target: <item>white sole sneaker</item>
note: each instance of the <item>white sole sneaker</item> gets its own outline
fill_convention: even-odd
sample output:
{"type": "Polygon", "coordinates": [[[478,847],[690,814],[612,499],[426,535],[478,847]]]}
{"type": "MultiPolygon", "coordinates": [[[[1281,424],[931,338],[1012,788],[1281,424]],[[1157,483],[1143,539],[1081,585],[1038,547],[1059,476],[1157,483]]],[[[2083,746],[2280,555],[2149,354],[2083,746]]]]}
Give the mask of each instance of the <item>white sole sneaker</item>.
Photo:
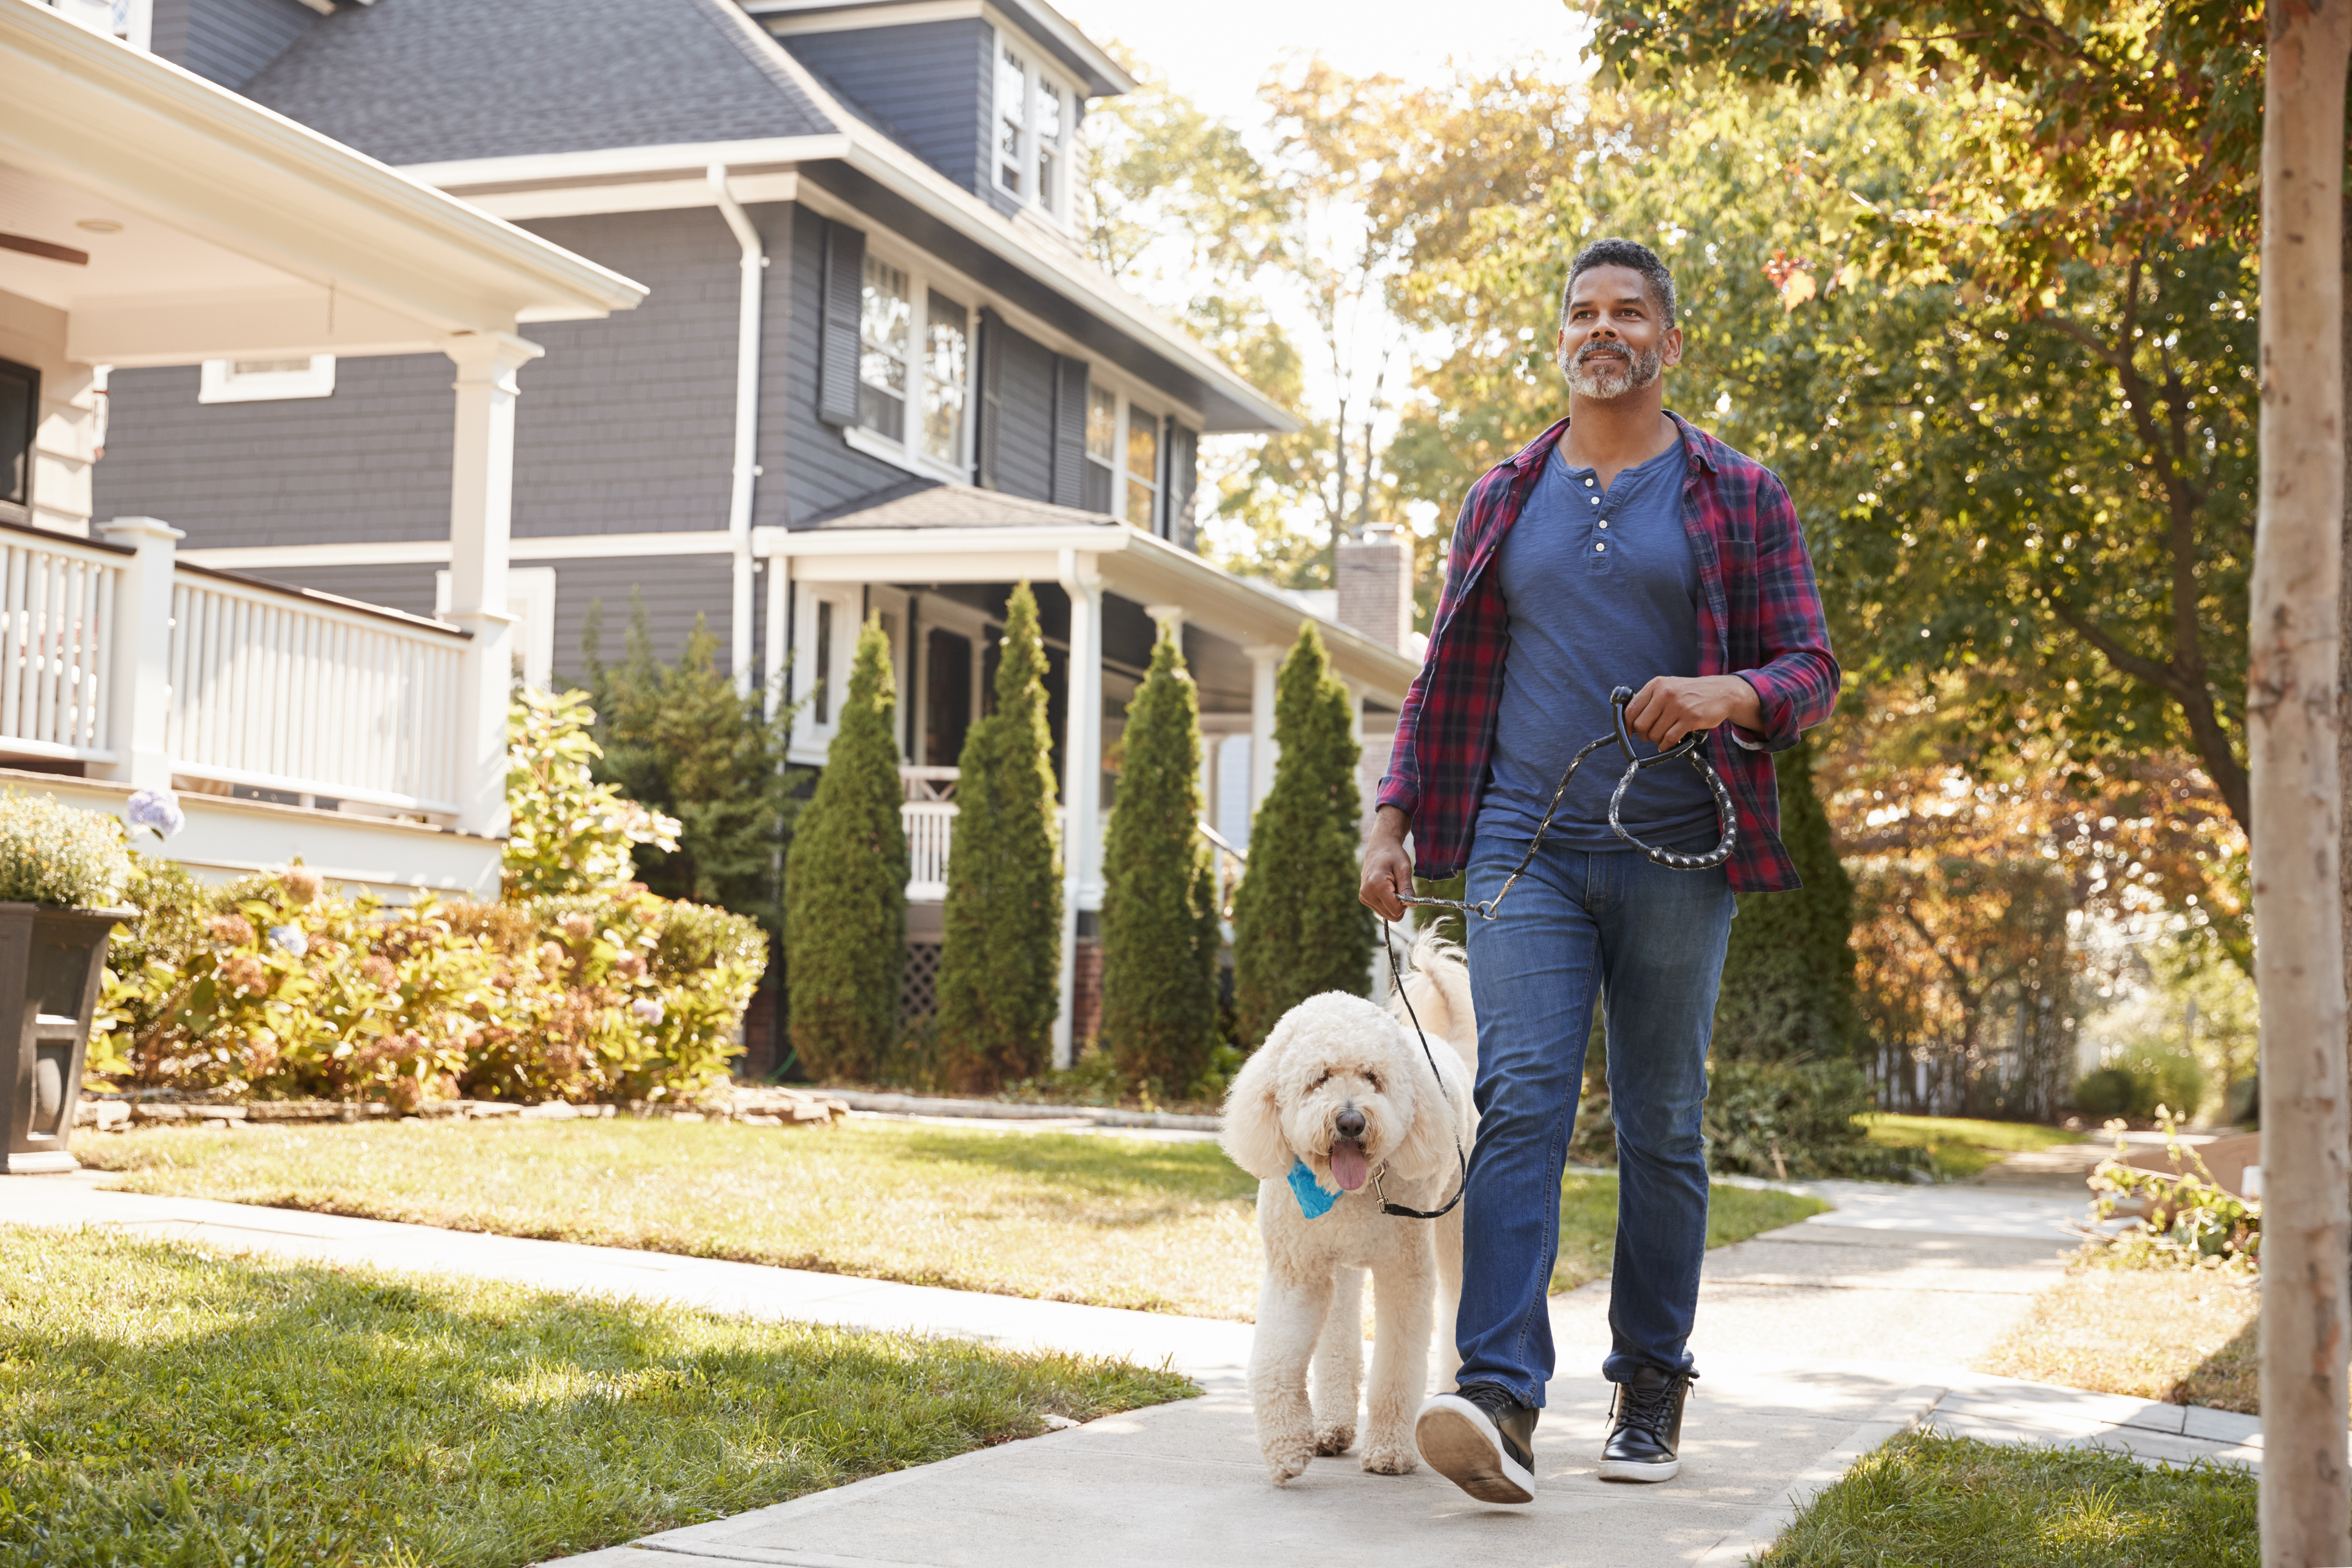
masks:
{"type": "Polygon", "coordinates": [[[1513,1456],[1497,1426],[1476,1405],[1454,1394],[1434,1395],[1423,1405],[1416,1421],[1415,1438],[1423,1460],[1479,1501],[1500,1504],[1525,1504],[1533,1500],[1533,1476],[1530,1468],[1513,1456]]]}
{"type": "Polygon", "coordinates": [[[1607,1480],[1648,1483],[1661,1482],[1674,1479],[1679,1472],[1679,1458],[1674,1459],[1648,1462],[1616,1459],[1602,1459],[1599,1468],[1599,1479],[1607,1480]]]}

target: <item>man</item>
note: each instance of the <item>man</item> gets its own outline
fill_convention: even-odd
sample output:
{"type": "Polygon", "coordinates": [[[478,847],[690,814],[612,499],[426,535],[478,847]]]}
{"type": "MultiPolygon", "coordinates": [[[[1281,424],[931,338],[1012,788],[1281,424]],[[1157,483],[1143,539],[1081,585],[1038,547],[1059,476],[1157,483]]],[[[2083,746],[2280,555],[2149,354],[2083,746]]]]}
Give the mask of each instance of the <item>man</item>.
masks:
{"type": "MultiPolygon", "coordinates": [[[[1432,1398],[1420,1414],[1416,1436],[1426,1461],[1483,1501],[1526,1502],[1533,1497],[1532,1431],[1555,1365],[1546,1296],[1556,1251],[1559,1187],[1596,995],[1605,1008],[1608,1079],[1620,1165],[1620,1211],[1604,1375],[1616,1385],[1601,1478],[1657,1482],[1675,1476],[1709,1188],[1700,1121],[1707,1044],[1737,892],[1795,889],[1800,881],[1780,842],[1771,758],[1831,712],[1840,684],[1808,555],[1786,490],[1769,471],[1664,411],[1662,375],[1682,357],[1673,279],[1644,246],[1610,238],[1587,247],[1571,264],[1556,352],[1570,389],[1569,416],[1475,485],[1462,510],[1423,668],[1406,699],[1363,870],[1361,899],[1386,920],[1401,919],[1414,877],[1466,876],[1470,901],[1494,900],[1534,838],[1570,758],[1612,727],[1612,689],[1635,687],[1629,727],[1661,748],[1698,731],[1735,803],[1738,845],[1727,866],[1691,871],[1655,865],[1610,828],[1608,803],[1623,764],[1612,745],[1580,768],[1529,864],[1489,920],[1467,917],[1467,956],[1478,1022],[1480,1129],[1467,1179],[1458,1392],[1432,1398]]],[[[1696,854],[1717,846],[1715,801],[1697,771],[1680,762],[1644,771],[1626,793],[1620,818],[1643,842],[1696,854]]]]}

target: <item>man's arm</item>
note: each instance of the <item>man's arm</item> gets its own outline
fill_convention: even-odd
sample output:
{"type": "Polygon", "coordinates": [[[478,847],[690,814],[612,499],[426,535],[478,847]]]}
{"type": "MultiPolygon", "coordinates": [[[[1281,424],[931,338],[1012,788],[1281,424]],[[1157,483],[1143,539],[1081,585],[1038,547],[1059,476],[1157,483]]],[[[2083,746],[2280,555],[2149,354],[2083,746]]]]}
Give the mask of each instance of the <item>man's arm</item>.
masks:
{"type": "Polygon", "coordinates": [[[1360,900],[1388,921],[1402,920],[1405,910],[1402,899],[1412,892],[1412,860],[1403,843],[1412,825],[1409,816],[1396,805],[1381,805],[1366,845],[1360,894],[1360,900]]]}

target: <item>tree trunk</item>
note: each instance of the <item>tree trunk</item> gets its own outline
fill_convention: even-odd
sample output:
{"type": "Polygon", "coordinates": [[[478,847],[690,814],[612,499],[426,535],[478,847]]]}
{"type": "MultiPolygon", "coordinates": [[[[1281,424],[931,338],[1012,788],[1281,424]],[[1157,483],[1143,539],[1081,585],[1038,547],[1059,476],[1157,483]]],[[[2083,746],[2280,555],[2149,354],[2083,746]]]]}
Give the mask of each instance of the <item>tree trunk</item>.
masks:
{"type": "Polygon", "coordinates": [[[2331,1568],[2352,1561],[2352,1473],[2347,1453],[2347,1216],[2352,1216],[2352,1121],[2347,1121],[2340,829],[2337,591],[2346,495],[2341,272],[2346,69],[2352,58],[2352,2],[2287,0],[2269,7],[2263,179],[2261,490],[2252,598],[2249,710],[2257,978],[2263,998],[2263,1244],[2261,1391],[2266,1441],[2259,1516],[2264,1568],[2331,1568]]]}

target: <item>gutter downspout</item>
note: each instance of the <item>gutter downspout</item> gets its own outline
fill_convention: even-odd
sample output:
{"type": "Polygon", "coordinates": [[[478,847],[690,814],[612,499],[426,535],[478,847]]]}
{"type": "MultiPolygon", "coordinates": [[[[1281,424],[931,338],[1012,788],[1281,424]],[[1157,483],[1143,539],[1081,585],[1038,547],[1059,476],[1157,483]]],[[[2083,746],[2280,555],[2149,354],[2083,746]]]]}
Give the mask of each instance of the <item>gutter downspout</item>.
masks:
{"type": "Polygon", "coordinates": [[[731,660],[738,692],[750,694],[753,657],[753,561],[751,536],[756,468],[758,394],[761,372],[763,271],[768,264],[758,233],[729,188],[727,166],[716,163],[708,167],[707,178],[718,207],[738,240],[741,257],[737,363],[736,424],[729,524],[732,542],[731,660]]]}

